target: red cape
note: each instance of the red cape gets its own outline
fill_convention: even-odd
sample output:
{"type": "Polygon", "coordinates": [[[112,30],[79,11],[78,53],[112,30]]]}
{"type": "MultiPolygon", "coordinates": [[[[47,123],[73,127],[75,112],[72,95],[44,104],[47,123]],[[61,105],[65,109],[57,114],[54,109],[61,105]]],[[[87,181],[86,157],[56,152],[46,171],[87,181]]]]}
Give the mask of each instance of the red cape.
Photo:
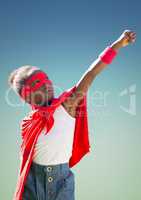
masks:
{"type": "MultiPolygon", "coordinates": [[[[24,186],[32,161],[32,159],[34,151],[34,147],[36,143],[37,139],[39,135],[42,131],[45,126],[47,131],[48,132],[53,125],[54,121],[53,116],[53,114],[55,110],[65,99],[71,95],[76,88],[76,86],[75,86],[71,88],[62,93],[58,98],[54,98],[53,102],[52,102],[51,106],[45,107],[31,111],[28,116],[23,119],[21,125],[21,133],[22,137],[21,152],[21,160],[19,173],[17,183],[16,190],[14,194],[13,200],[22,200],[22,195],[24,190],[24,186]],[[47,117],[45,116],[50,116],[51,117],[47,117]]],[[[85,95],[84,97],[77,108],[76,113],[74,136],[73,144],[72,155],[69,161],[69,166],[70,168],[77,164],[81,159],[84,155],[90,152],[90,147],[88,130],[87,109],[87,96],[85,95]]]]}

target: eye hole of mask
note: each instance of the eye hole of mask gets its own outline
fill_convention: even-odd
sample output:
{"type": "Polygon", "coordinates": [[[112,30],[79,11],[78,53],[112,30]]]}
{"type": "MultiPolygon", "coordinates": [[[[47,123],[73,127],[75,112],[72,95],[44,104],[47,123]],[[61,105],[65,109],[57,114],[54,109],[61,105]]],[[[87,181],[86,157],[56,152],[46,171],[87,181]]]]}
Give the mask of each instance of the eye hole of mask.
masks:
{"type": "Polygon", "coordinates": [[[36,83],[39,83],[41,81],[38,79],[36,80],[31,83],[31,87],[34,87],[36,83]]]}

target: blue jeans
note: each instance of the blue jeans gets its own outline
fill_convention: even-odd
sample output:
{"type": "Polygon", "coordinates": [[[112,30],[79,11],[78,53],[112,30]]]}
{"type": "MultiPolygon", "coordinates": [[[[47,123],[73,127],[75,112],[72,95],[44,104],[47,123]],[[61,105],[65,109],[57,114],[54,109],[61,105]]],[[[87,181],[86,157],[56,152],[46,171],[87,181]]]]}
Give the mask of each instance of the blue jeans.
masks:
{"type": "Polygon", "coordinates": [[[68,163],[59,164],[55,165],[50,165],[44,166],[46,165],[40,165],[36,163],[32,162],[24,187],[24,191],[22,196],[22,200],[74,200],[75,198],[75,187],[74,174],[69,167],[68,163]]]}

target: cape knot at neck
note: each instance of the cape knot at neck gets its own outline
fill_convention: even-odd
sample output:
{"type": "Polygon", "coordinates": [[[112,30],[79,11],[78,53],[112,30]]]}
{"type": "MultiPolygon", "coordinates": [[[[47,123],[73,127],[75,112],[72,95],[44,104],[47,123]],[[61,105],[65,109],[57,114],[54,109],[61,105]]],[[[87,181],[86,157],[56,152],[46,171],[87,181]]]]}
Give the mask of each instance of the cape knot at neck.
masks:
{"type": "Polygon", "coordinates": [[[39,111],[39,115],[44,118],[49,119],[51,117],[52,113],[53,112],[45,111],[39,111]]]}

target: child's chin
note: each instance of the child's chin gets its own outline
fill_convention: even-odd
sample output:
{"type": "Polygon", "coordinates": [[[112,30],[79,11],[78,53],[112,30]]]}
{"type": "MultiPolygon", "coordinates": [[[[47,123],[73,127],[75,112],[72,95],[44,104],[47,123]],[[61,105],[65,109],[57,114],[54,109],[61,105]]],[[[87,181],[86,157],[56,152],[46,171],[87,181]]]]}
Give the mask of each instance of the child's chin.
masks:
{"type": "Polygon", "coordinates": [[[40,106],[48,106],[49,104],[49,102],[47,101],[45,102],[36,102],[35,105],[40,106]]]}
{"type": "Polygon", "coordinates": [[[43,106],[44,104],[44,102],[30,102],[31,105],[38,106],[43,106]]]}

